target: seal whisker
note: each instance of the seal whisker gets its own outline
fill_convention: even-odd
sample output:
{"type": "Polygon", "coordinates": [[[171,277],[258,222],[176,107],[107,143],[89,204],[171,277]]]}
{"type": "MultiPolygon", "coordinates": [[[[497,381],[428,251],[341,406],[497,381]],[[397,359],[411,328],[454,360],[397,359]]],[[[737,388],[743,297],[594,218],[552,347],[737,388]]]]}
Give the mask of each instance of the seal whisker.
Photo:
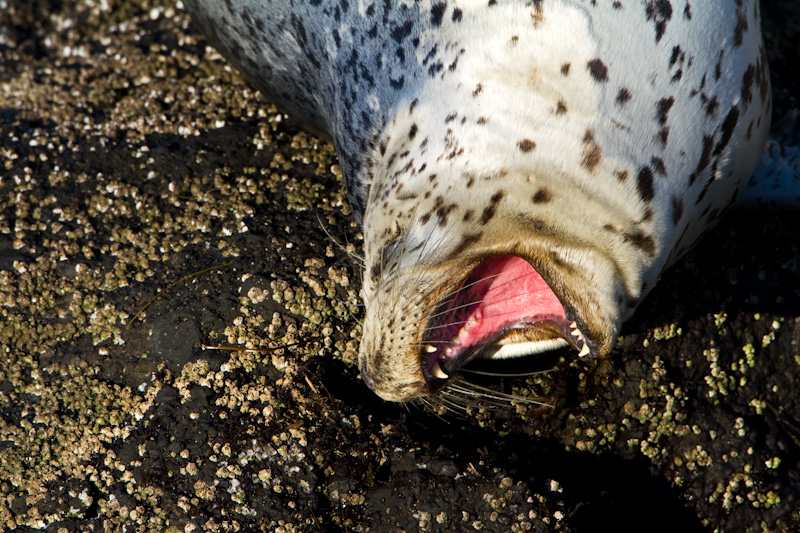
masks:
{"type": "Polygon", "coordinates": [[[466,290],[480,283],[500,276],[500,274],[494,274],[496,275],[487,276],[459,287],[441,297],[436,301],[427,306],[422,308],[423,312],[429,309],[443,305],[446,301],[451,300],[461,292],[466,290]]]}
{"type": "MultiPolygon", "coordinates": [[[[423,271],[420,270],[417,274],[415,279],[411,281],[409,290],[407,291],[413,294],[418,294],[422,297],[425,293],[419,291],[422,285],[423,280],[425,276],[423,271]]],[[[434,232],[434,228],[431,228],[421,246],[417,255],[416,263],[420,263],[422,261],[423,255],[431,241],[434,232]]],[[[438,247],[443,243],[447,237],[447,233],[442,233],[433,247],[438,247]]],[[[396,276],[391,278],[394,291],[399,291],[400,287],[396,276]]],[[[415,213],[419,204],[415,208],[415,213]]]]}
{"type": "Polygon", "coordinates": [[[323,231],[332,242],[346,254],[352,258],[356,260],[357,264],[363,269],[366,264],[364,257],[358,254],[347,249],[347,247],[338,242],[332,235],[323,223],[320,216],[318,211],[315,213],[320,226],[323,230],[323,231]]]}
{"type": "Polygon", "coordinates": [[[356,302],[352,301],[344,300],[340,298],[333,298],[332,300],[336,302],[340,303],[344,305],[359,308],[364,308],[365,306],[366,305],[362,302],[356,302]]]}
{"type": "Polygon", "coordinates": [[[466,398],[453,394],[449,387],[442,390],[436,397],[437,402],[451,412],[455,414],[462,414],[466,413],[467,409],[472,406],[470,401],[466,401],[466,398]]]}
{"type": "Polygon", "coordinates": [[[461,368],[459,372],[489,377],[520,378],[546,374],[554,372],[554,369],[542,370],[535,371],[514,373],[494,372],[483,371],[467,368],[461,368]]]}
{"type": "Polygon", "coordinates": [[[444,397],[449,398],[451,402],[457,405],[466,412],[470,409],[486,409],[491,410],[510,407],[510,403],[506,401],[498,401],[488,396],[480,394],[470,394],[458,389],[448,387],[440,393],[444,397]]]}
{"type": "MultiPolygon", "coordinates": [[[[440,307],[444,307],[448,302],[453,301],[458,294],[483,281],[499,276],[501,274],[486,277],[476,281],[460,287],[441,297],[436,301],[420,309],[423,313],[432,308],[440,307]]],[[[475,302],[469,302],[461,306],[444,310],[428,317],[429,320],[457,309],[475,304],[476,303],[481,303],[477,301],[475,302]]]]}
{"type": "Polygon", "coordinates": [[[465,394],[477,396],[482,398],[487,397],[498,401],[507,402],[512,402],[550,407],[552,408],[552,405],[536,400],[515,395],[505,393],[487,388],[463,379],[447,388],[451,388],[465,394]]]}
{"type": "Polygon", "coordinates": [[[442,421],[447,421],[441,416],[440,412],[443,408],[445,413],[449,413],[458,416],[463,414],[456,409],[461,406],[459,406],[450,401],[446,400],[444,396],[436,395],[438,396],[423,396],[418,399],[422,402],[424,408],[433,414],[442,421]]]}

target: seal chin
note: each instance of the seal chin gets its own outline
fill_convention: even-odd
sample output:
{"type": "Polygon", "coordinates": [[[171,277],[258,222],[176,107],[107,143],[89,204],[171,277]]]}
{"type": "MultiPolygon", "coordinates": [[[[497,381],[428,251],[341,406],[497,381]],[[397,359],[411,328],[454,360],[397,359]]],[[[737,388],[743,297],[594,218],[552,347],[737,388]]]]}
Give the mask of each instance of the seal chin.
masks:
{"type": "Polygon", "coordinates": [[[479,262],[458,286],[443,297],[425,323],[420,358],[423,376],[433,389],[438,389],[465,364],[477,357],[497,359],[532,355],[571,346],[583,357],[591,352],[589,342],[554,292],[528,261],[515,255],[499,255],[486,258],[479,262]]]}

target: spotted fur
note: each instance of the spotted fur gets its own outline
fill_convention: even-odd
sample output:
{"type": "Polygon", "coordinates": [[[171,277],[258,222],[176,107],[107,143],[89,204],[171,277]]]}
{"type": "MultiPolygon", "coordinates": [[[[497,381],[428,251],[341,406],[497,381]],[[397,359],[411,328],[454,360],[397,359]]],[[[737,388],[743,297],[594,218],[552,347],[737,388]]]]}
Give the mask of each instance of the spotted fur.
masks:
{"type": "Polygon", "coordinates": [[[257,0],[184,0],[195,21],[213,43],[259,90],[313,130],[328,133],[336,143],[351,205],[364,226],[366,266],[363,295],[367,307],[359,361],[366,384],[386,399],[405,401],[437,390],[436,382],[422,367],[426,321],[479,261],[491,255],[512,254],[525,258],[543,277],[585,337],[593,355],[610,351],[620,326],[655,283],[664,268],[691,247],[737,196],[752,172],[765,144],[771,106],[767,64],[760,33],[759,6],[755,0],[632,0],[594,2],[584,0],[375,2],[368,0],[321,0],[306,3],[257,0]]]}

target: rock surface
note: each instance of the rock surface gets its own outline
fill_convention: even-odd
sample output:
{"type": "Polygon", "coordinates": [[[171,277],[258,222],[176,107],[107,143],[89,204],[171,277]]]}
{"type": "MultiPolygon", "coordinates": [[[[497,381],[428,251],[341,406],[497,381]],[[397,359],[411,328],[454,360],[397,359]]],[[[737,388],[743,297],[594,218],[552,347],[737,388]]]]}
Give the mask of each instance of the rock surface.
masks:
{"type": "MultiPolygon", "coordinates": [[[[520,394],[543,385],[559,408],[544,418],[523,407],[441,413],[384,403],[362,386],[355,363],[359,335],[360,235],[345,202],[333,147],[296,128],[256,93],[195,33],[180,6],[163,0],[113,1],[0,0],[0,530],[95,531],[599,531],[797,531],[800,524],[800,236],[794,229],[797,213],[735,212],[664,278],[629,325],[609,360],[595,368],[566,363],[551,381],[495,380],[490,386],[520,394]],[[262,351],[210,349],[206,346],[232,346],[262,351]]],[[[765,26],[776,104],[776,128],[784,132],[797,107],[800,7],[790,0],[764,2],[765,26]]]]}

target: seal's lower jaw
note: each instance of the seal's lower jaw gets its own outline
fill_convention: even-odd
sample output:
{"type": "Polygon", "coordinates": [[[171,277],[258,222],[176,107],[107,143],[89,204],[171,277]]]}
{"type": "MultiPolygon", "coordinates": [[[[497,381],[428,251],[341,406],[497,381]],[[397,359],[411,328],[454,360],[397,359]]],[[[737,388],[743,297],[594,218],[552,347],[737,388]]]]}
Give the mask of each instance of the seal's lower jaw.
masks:
{"type": "Polygon", "coordinates": [[[461,284],[444,297],[426,322],[421,358],[423,376],[432,390],[437,390],[461,367],[476,357],[501,358],[527,356],[572,345],[582,357],[590,353],[589,344],[552,289],[525,259],[511,254],[486,258],[475,267],[461,284]]]}

